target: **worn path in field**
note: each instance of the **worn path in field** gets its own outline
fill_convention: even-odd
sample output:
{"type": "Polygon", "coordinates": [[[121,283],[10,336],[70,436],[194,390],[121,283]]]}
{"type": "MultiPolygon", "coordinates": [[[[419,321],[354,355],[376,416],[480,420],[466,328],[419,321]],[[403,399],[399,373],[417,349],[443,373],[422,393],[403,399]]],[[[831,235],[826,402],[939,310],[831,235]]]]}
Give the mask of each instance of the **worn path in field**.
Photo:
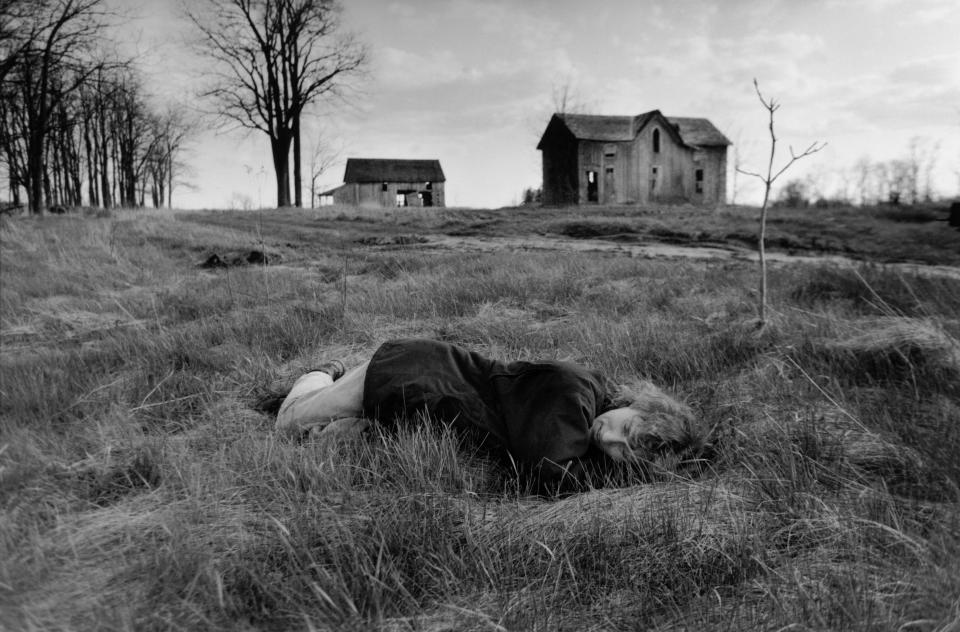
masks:
{"type": "MultiPolygon", "coordinates": [[[[727,241],[706,241],[691,245],[659,241],[655,236],[636,232],[625,224],[628,233],[602,236],[570,237],[552,233],[557,225],[576,218],[553,217],[547,224],[527,225],[513,215],[490,213],[451,214],[449,218],[433,216],[361,216],[345,219],[327,216],[317,212],[309,214],[282,211],[267,215],[250,213],[199,213],[183,214],[187,219],[271,237],[276,243],[293,242],[311,246],[318,243],[362,245],[374,249],[388,249],[493,252],[506,250],[519,251],[541,251],[600,252],[633,257],[696,260],[717,260],[757,262],[756,249],[727,241]]],[[[775,264],[824,264],[846,267],[874,264],[905,273],[960,280],[960,266],[906,262],[883,262],[872,260],[866,252],[861,259],[829,252],[812,251],[808,254],[793,254],[768,246],[767,260],[775,264]]],[[[613,219],[623,224],[623,217],[613,219]]]]}
{"type": "MultiPolygon", "coordinates": [[[[676,258],[702,260],[729,260],[758,261],[758,253],[744,248],[707,246],[684,246],[661,243],[619,243],[601,239],[573,239],[547,236],[495,237],[454,236],[439,234],[424,235],[427,241],[417,244],[406,244],[404,248],[464,250],[491,252],[502,250],[524,250],[606,252],[634,257],[653,258],[676,258]]],[[[855,267],[869,262],[836,255],[807,256],[768,251],[766,254],[768,261],[781,264],[830,264],[842,267],[855,267]]],[[[899,262],[876,264],[906,273],[960,280],[960,267],[899,262]]]]}

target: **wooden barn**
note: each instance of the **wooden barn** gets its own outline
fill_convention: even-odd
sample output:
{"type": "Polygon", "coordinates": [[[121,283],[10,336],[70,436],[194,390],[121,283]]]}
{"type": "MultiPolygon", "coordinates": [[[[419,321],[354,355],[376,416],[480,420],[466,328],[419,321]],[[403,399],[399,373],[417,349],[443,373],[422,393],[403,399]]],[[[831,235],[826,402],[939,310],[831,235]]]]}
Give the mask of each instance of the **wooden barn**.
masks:
{"type": "Polygon", "coordinates": [[[706,118],[666,117],[658,109],[635,116],[553,114],[537,147],[542,153],[543,183],[543,203],[550,205],[596,203],[621,204],[648,202],[690,202],[698,204],[723,204],[726,196],[727,147],[732,143],[706,118]]]}
{"type": "Polygon", "coordinates": [[[445,206],[444,186],[445,178],[439,161],[427,159],[391,159],[347,158],[343,185],[321,194],[337,204],[373,207],[435,206],[441,207],[445,206]]]}

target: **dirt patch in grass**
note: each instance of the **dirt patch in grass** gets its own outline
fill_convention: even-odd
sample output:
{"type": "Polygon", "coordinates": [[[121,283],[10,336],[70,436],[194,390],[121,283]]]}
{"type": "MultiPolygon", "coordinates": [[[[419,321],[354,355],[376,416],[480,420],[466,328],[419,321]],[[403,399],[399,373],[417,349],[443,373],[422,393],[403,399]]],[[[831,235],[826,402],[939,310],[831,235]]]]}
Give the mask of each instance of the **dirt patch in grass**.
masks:
{"type": "Polygon", "coordinates": [[[415,244],[425,243],[429,240],[422,236],[414,234],[400,234],[402,235],[382,236],[375,236],[363,237],[355,240],[355,243],[370,246],[401,246],[415,244]]]}
{"type": "Polygon", "coordinates": [[[557,227],[556,232],[562,235],[578,239],[586,239],[600,237],[614,238],[626,235],[633,235],[638,232],[632,225],[620,222],[568,222],[557,227]]]}

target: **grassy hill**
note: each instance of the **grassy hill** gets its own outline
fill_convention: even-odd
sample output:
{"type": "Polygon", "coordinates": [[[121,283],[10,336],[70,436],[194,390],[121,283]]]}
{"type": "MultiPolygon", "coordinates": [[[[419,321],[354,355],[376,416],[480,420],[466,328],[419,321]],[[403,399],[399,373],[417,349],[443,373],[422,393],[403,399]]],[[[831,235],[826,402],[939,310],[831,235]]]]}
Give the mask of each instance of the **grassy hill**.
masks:
{"type": "Polygon", "coordinates": [[[208,212],[177,215],[127,211],[108,216],[2,220],[0,232],[0,629],[186,629],[573,630],[644,629],[943,629],[960,615],[960,283],[960,234],[947,228],[936,209],[915,213],[890,208],[775,210],[770,244],[782,254],[844,255],[830,263],[785,259],[770,270],[772,324],[754,330],[756,266],[746,258],[755,220],[750,209],[600,209],[469,210],[208,212]],[[500,359],[557,358],[584,363],[622,382],[648,377],[691,403],[711,429],[711,447],[697,463],[656,462],[641,471],[615,472],[619,484],[560,499],[535,498],[511,472],[463,449],[450,433],[421,425],[347,446],[290,442],[274,436],[271,420],[248,407],[258,392],[328,358],[356,364],[385,340],[402,335],[450,340],[500,359]],[[709,246],[732,256],[657,258],[637,248],[665,240],[681,246],[709,246]],[[267,254],[268,266],[244,263],[252,250],[267,254]],[[917,273],[889,262],[939,264],[917,273]],[[213,252],[226,266],[200,268],[213,252]]]}

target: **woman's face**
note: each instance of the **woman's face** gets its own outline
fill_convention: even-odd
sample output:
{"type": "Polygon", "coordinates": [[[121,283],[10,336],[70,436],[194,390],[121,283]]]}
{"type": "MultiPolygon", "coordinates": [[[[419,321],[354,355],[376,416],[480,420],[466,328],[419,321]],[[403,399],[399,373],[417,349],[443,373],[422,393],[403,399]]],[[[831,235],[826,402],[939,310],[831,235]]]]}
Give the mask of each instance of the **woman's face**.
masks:
{"type": "Polygon", "coordinates": [[[590,434],[592,443],[615,461],[620,462],[630,461],[635,457],[629,442],[630,433],[635,424],[640,423],[640,417],[638,411],[628,408],[619,408],[611,410],[596,417],[591,427],[590,434]]]}

